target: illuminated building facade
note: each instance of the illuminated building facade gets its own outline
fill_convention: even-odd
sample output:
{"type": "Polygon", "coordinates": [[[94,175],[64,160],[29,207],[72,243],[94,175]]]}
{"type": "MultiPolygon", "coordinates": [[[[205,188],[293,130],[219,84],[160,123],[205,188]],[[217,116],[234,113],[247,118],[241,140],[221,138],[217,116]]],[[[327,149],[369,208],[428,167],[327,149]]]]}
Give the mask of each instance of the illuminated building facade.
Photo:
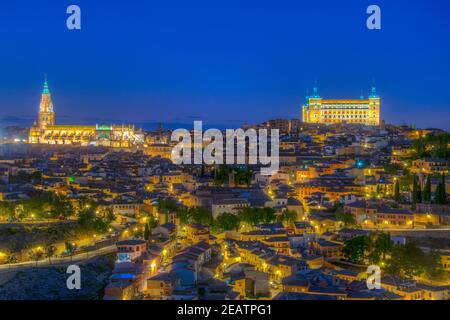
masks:
{"type": "Polygon", "coordinates": [[[367,99],[362,98],[358,99],[322,99],[318,93],[317,89],[315,86],[313,96],[306,97],[306,101],[302,108],[302,121],[306,123],[338,123],[342,122],[351,123],[357,123],[369,125],[379,125],[380,117],[380,99],[376,92],[375,87],[372,87],[371,93],[367,99]]]}
{"type": "Polygon", "coordinates": [[[75,145],[79,145],[83,146],[92,145],[110,147],[131,147],[144,144],[143,132],[135,130],[134,126],[128,125],[55,125],[55,114],[51,95],[47,81],[45,81],[41,99],[38,119],[38,123],[35,122],[29,133],[29,143],[75,145]]]}

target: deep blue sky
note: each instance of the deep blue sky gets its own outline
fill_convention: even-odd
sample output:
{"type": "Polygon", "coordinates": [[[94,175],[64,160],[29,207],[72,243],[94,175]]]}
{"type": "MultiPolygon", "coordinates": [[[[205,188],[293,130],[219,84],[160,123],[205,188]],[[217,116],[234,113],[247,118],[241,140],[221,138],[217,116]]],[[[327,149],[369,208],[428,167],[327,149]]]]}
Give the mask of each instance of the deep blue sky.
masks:
{"type": "Polygon", "coordinates": [[[83,122],[188,123],[200,119],[211,125],[237,126],[244,122],[255,123],[276,117],[297,118],[307,89],[311,90],[317,80],[322,97],[357,98],[363,88],[366,95],[374,80],[382,100],[382,118],[390,122],[450,129],[450,0],[350,0],[278,1],[212,0],[203,1],[143,0],[116,1],[108,0],[29,0],[2,1],[0,9],[0,122],[14,123],[16,118],[29,125],[36,116],[44,74],[47,72],[59,123],[83,122]],[[66,7],[71,4],[80,5],[82,13],[82,31],[69,31],[66,27],[66,7]],[[371,4],[380,5],[382,12],[382,31],[371,31],[366,28],[366,7],[371,4]]]}

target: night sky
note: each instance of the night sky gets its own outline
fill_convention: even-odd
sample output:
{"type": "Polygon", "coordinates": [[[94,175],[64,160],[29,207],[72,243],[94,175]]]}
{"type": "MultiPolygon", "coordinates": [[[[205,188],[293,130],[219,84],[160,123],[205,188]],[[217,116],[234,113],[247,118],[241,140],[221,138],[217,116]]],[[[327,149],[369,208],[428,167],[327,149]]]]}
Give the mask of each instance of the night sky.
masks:
{"type": "Polygon", "coordinates": [[[44,74],[47,73],[55,107],[57,123],[133,123],[144,126],[160,121],[173,125],[192,124],[193,120],[203,120],[208,126],[235,127],[245,122],[258,123],[271,118],[299,118],[301,105],[308,90],[317,82],[321,96],[325,98],[359,98],[362,89],[366,97],[373,81],[381,98],[382,118],[391,123],[450,129],[450,0],[339,0],[289,1],[209,0],[205,1],[141,0],[118,1],[106,0],[29,0],[2,1],[0,5],[0,123],[30,126],[37,115],[44,74]],[[80,5],[82,14],[82,31],[69,31],[66,27],[66,7],[71,4],[80,5]],[[380,5],[382,13],[382,30],[366,29],[366,7],[371,4],[380,5]]]}

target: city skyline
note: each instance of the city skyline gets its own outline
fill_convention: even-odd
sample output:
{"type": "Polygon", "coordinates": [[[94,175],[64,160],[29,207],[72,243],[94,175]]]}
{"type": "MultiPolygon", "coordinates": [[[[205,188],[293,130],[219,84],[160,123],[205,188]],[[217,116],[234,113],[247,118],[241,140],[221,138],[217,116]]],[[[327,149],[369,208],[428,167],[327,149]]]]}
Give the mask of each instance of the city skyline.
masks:
{"type": "MultiPolygon", "coordinates": [[[[0,301],[102,301],[137,300],[164,310],[164,314],[210,318],[239,315],[272,316],[308,305],[308,301],[334,301],[341,306],[355,301],[450,300],[450,41],[450,0],[370,0],[193,1],[136,0],[127,2],[78,0],[67,2],[18,0],[1,4],[0,16],[0,301]]],[[[128,315],[134,310],[123,306],[128,315]]]]}
{"type": "Polygon", "coordinates": [[[406,1],[380,2],[383,20],[382,29],[373,31],[365,28],[365,3],[343,5],[325,1],[297,4],[287,1],[275,9],[263,1],[258,8],[251,4],[237,6],[234,2],[223,4],[204,4],[197,7],[179,5],[172,9],[161,3],[139,3],[127,8],[115,4],[79,2],[83,16],[82,30],[70,31],[65,28],[65,7],[45,1],[35,4],[24,1],[4,5],[6,9],[0,16],[2,23],[1,36],[4,41],[4,49],[0,54],[0,97],[4,106],[0,113],[0,122],[4,125],[17,123],[25,127],[31,125],[39,105],[39,93],[44,73],[48,74],[60,123],[116,122],[143,123],[191,124],[193,120],[200,119],[213,126],[241,126],[244,122],[257,123],[274,118],[300,118],[300,109],[308,92],[317,84],[323,96],[358,98],[362,93],[367,96],[373,83],[383,100],[381,119],[394,124],[415,124],[419,127],[436,127],[448,130],[449,68],[450,45],[444,40],[450,28],[444,8],[450,5],[444,1],[431,4],[421,1],[412,4],[406,1]],[[34,26],[33,31],[23,27],[25,21],[34,26]],[[26,3],[27,10],[18,9],[26,3]],[[424,110],[432,111],[423,116],[424,110]]]}

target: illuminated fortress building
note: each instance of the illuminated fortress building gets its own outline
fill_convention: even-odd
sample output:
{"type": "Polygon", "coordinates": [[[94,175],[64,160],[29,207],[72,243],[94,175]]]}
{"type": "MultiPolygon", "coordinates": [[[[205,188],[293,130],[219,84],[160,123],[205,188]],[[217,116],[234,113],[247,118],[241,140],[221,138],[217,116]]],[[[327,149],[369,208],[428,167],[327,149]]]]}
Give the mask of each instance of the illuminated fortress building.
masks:
{"type": "Polygon", "coordinates": [[[306,123],[336,123],[340,122],[355,123],[359,123],[369,125],[379,125],[380,117],[380,99],[376,92],[375,87],[372,87],[371,93],[367,99],[362,98],[358,99],[322,99],[318,93],[317,89],[315,86],[313,96],[306,97],[306,101],[302,108],[302,121],[306,123]]]}
{"type": "Polygon", "coordinates": [[[128,125],[55,125],[55,116],[53,104],[47,81],[45,81],[41,99],[38,119],[38,123],[35,122],[29,133],[29,143],[75,145],[79,145],[83,146],[92,145],[110,147],[122,147],[127,148],[143,144],[144,139],[142,131],[136,131],[134,126],[128,125]]]}

